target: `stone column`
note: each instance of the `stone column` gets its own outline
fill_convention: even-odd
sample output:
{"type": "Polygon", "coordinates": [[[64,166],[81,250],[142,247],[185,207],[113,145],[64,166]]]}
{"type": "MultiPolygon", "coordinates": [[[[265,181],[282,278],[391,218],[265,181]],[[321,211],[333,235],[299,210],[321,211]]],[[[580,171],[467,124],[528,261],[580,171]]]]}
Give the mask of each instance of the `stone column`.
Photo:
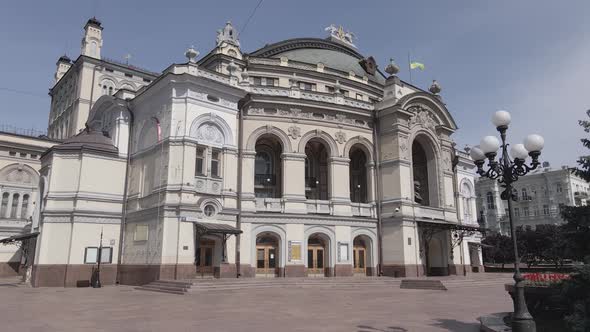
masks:
{"type": "Polygon", "coordinates": [[[281,153],[282,165],[282,183],[284,204],[286,213],[307,213],[305,203],[306,199],[305,194],[305,161],[306,155],[302,153],[281,153]]]}
{"type": "Polygon", "coordinates": [[[12,205],[14,193],[11,193],[9,192],[7,207],[5,212],[4,215],[6,218],[10,218],[11,216],[12,209],[12,205]]]}
{"type": "Polygon", "coordinates": [[[329,163],[330,181],[329,185],[330,191],[330,200],[333,207],[333,215],[349,216],[352,215],[350,204],[350,178],[349,168],[350,160],[349,158],[335,157],[331,157],[327,159],[329,163]]]}
{"type": "Polygon", "coordinates": [[[254,180],[255,164],[255,159],[256,151],[243,151],[242,156],[242,160],[237,161],[242,163],[242,178],[237,180],[242,182],[241,190],[242,206],[243,211],[256,211],[255,202],[254,180]]]}
{"type": "Polygon", "coordinates": [[[16,216],[17,219],[25,217],[22,213],[22,209],[23,193],[19,193],[19,197],[18,202],[16,216]]]}

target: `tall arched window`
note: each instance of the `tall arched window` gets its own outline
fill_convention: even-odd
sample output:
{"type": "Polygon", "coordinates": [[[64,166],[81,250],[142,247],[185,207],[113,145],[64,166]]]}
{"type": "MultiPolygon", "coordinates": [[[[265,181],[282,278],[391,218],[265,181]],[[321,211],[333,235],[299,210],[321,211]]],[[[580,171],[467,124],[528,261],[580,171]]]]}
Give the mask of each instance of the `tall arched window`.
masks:
{"type": "Polygon", "coordinates": [[[254,180],[256,197],[263,198],[278,198],[282,196],[281,162],[282,146],[279,139],[271,135],[266,135],[257,140],[255,148],[256,152],[255,161],[255,176],[254,180]]]}
{"type": "Polygon", "coordinates": [[[326,143],[319,139],[314,138],[308,142],[305,147],[305,152],[307,161],[305,165],[306,166],[305,173],[306,177],[305,181],[306,195],[306,199],[319,200],[329,200],[329,176],[328,157],[329,155],[326,143]]]}
{"type": "Polygon", "coordinates": [[[2,196],[2,199],[0,207],[0,218],[7,217],[8,215],[8,207],[9,193],[5,192],[2,196]]]}
{"type": "Polygon", "coordinates": [[[494,200],[494,196],[492,192],[489,192],[486,194],[487,198],[487,208],[491,210],[494,210],[495,208],[494,200]]]}
{"type": "Polygon", "coordinates": [[[350,154],[349,179],[350,187],[350,198],[352,202],[361,203],[367,203],[367,167],[366,169],[367,158],[365,154],[361,149],[352,147],[350,154]]]}
{"type": "Polygon", "coordinates": [[[17,218],[17,214],[18,208],[20,194],[14,194],[12,199],[12,207],[10,217],[13,218],[17,218]]]}
{"type": "Polygon", "coordinates": [[[21,211],[21,218],[27,218],[28,216],[29,197],[29,196],[30,195],[26,194],[24,195],[23,195],[21,211]]]}
{"type": "Polygon", "coordinates": [[[430,204],[429,176],[428,161],[425,150],[419,142],[414,141],[412,147],[413,182],[414,190],[414,201],[420,205],[429,206],[430,204]]]}

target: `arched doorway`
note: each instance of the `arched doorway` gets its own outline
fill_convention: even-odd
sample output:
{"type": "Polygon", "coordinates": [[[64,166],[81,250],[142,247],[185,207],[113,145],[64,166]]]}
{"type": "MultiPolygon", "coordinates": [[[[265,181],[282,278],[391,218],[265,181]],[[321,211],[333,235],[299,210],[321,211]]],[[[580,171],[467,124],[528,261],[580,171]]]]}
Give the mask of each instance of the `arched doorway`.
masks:
{"type": "Polygon", "coordinates": [[[282,197],[282,164],[281,155],[283,150],[279,139],[272,135],[262,135],[256,142],[255,148],[256,152],[255,161],[255,173],[254,184],[255,196],[258,198],[278,198],[282,197]]]}
{"type": "Polygon", "coordinates": [[[280,239],[278,235],[270,232],[265,232],[257,235],[256,240],[256,277],[274,277],[278,276],[280,261],[280,239]]]}
{"type": "Polygon", "coordinates": [[[311,277],[323,277],[327,275],[327,270],[329,263],[329,257],[330,239],[326,235],[319,233],[315,233],[310,235],[307,242],[307,275],[311,277]]]}
{"type": "Polygon", "coordinates": [[[367,195],[368,191],[368,176],[366,164],[367,164],[367,156],[358,144],[351,148],[350,155],[349,177],[350,181],[350,194],[351,202],[358,203],[367,203],[368,199],[367,195]]]}
{"type": "Polygon", "coordinates": [[[437,236],[445,233],[436,233],[429,242],[428,257],[427,275],[432,276],[445,276],[449,274],[446,259],[443,248],[443,242],[437,236]]]}
{"type": "Polygon", "coordinates": [[[306,158],[305,161],[305,194],[307,199],[318,200],[328,200],[330,195],[329,190],[329,164],[328,162],[329,150],[326,145],[322,140],[317,138],[313,138],[306,144],[305,149],[306,158]]]}
{"type": "Polygon", "coordinates": [[[364,235],[359,235],[354,238],[353,243],[353,272],[355,276],[369,276],[373,275],[372,259],[371,244],[371,240],[368,236],[364,235]]]}

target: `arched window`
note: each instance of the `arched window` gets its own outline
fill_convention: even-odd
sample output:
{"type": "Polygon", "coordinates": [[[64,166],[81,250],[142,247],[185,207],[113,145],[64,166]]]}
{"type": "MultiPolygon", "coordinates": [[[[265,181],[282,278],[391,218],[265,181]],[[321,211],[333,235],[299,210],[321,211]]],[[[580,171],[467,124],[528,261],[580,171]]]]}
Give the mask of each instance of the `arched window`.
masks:
{"type": "Polygon", "coordinates": [[[492,192],[488,192],[486,195],[487,199],[487,208],[491,210],[494,210],[495,208],[494,200],[494,196],[492,192]]]}
{"type": "Polygon", "coordinates": [[[414,140],[412,147],[413,182],[414,190],[414,201],[420,205],[429,206],[430,202],[429,178],[428,159],[422,144],[414,140]]]}
{"type": "Polygon", "coordinates": [[[256,149],[255,164],[255,177],[254,181],[255,187],[255,196],[261,198],[277,198],[281,197],[282,193],[281,187],[282,183],[280,175],[281,173],[281,161],[280,156],[282,153],[282,147],[277,138],[271,135],[261,137],[257,140],[255,148],[256,149]]]}
{"type": "Polygon", "coordinates": [[[367,203],[367,167],[366,169],[367,158],[365,154],[361,149],[352,147],[350,154],[349,179],[350,187],[350,198],[352,202],[361,203],[367,203]]]}
{"type": "Polygon", "coordinates": [[[10,217],[13,218],[17,218],[17,214],[18,208],[20,194],[13,194],[12,207],[10,217]]]}
{"type": "Polygon", "coordinates": [[[113,95],[115,87],[113,82],[109,80],[103,80],[101,84],[102,94],[103,95],[113,95]]]}
{"type": "Polygon", "coordinates": [[[329,200],[329,182],[328,151],[324,142],[318,139],[312,139],[306,144],[305,148],[306,160],[307,158],[305,173],[306,177],[305,182],[306,198],[314,200],[329,200]]]}
{"type": "Polygon", "coordinates": [[[0,207],[0,218],[7,217],[8,215],[8,207],[9,193],[5,192],[2,196],[2,199],[0,207]]]}
{"type": "Polygon", "coordinates": [[[92,41],[90,44],[90,56],[95,57],[97,56],[98,45],[96,41],[92,41]]]}
{"type": "Polygon", "coordinates": [[[21,218],[27,218],[28,216],[29,199],[29,195],[28,194],[24,194],[26,195],[23,195],[21,211],[21,218]]]}

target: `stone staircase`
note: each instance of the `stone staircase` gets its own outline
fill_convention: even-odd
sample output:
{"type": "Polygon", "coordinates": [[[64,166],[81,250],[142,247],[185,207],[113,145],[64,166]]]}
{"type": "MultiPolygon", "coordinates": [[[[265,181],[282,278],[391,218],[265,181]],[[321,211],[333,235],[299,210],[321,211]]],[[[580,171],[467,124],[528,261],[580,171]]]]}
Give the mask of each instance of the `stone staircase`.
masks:
{"type": "Polygon", "coordinates": [[[348,289],[362,287],[382,287],[422,290],[440,290],[482,287],[512,282],[510,276],[492,275],[482,278],[472,279],[460,277],[445,277],[434,279],[427,278],[405,279],[400,279],[385,277],[342,277],[330,278],[318,277],[296,278],[241,278],[215,279],[211,278],[205,279],[173,280],[160,280],[135,288],[141,290],[181,295],[195,293],[217,291],[233,291],[276,288],[301,288],[348,289]]]}
{"type": "Polygon", "coordinates": [[[442,290],[446,291],[447,289],[440,280],[428,279],[404,279],[401,283],[400,288],[405,289],[429,290],[442,290]]]}
{"type": "Polygon", "coordinates": [[[137,287],[134,289],[140,290],[157,292],[164,293],[180,295],[185,295],[192,286],[192,282],[185,281],[167,280],[158,280],[148,284],[137,287]]]}

